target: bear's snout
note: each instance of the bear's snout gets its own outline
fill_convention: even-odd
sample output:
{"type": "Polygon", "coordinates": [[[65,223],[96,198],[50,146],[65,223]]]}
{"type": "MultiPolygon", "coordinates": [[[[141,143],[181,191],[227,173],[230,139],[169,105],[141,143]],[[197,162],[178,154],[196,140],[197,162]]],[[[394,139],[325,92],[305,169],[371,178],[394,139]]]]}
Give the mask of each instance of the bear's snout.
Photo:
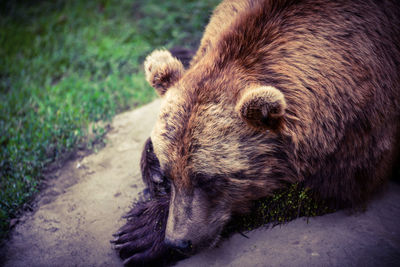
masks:
{"type": "Polygon", "coordinates": [[[180,251],[185,254],[190,253],[190,252],[192,248],[192,244],[191,240],[172,240],[166,237],[164,241],[167,246],[173,249],[180,251]]]}

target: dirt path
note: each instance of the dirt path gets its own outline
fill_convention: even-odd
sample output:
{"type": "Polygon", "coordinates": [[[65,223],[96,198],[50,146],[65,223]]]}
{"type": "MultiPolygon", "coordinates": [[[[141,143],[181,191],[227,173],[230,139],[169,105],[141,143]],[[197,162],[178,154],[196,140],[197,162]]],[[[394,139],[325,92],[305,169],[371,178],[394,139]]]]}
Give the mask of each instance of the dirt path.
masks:
{"type": "MultiPolygon", "coordinates": [[[[148,136],[156,118],[160,102],[158,100],[137,110],[118,115],[113,121],[111,131],[107,134],[108,145],[98,153],[70,162],[53,175],[58,177],[50,182],[53,184],[40,195],[37,212],[25,214],[12,233],[12,237],[5,251],[5,258],[2,263],[8,266],[121,266],[121,262],[109,243],[111,236],[124,222],[121,217],[129,208],[133,200],[143,188],[139,168],[139,161],[143,143],[148,136]]],[[[365,213],[350,216],[342,212],[311,219],[308,224],[304,219],[296,220],[286,225],[267,230],[258,230],[248,233],[249,239],[237,234],[217,248],[201,253],[179,263],[178,266],[347,266],[400,266],[400,186],[391,183],[384,197],[373,202],[365,213]]]]}

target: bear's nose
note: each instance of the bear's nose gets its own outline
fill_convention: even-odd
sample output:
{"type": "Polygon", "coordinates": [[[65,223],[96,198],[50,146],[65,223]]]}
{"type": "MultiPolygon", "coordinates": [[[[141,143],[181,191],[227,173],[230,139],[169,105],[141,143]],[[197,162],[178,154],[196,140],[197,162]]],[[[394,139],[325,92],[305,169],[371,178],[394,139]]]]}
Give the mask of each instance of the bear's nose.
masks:
{"type": "Polygon", "coordinates": [[[172,240],[165,238],[165,243],[168,247],[179,250],[183,252],[188,252],[191,250],[192,244],[190,240],[172,240]]]}

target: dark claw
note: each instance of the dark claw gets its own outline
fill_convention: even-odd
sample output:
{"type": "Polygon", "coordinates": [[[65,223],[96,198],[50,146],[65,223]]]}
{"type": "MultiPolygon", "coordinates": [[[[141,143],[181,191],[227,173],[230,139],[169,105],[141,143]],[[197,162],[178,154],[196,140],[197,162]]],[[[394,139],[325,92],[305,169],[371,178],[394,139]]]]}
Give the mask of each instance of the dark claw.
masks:
{"type": "Polygon", "coordinates": [[[149,235],[148,230],[147,228],[142,228],[135,231],[130,232],[119,236],[116,240],[117,240],[117,243],[131,242],[134,240],[142,238],[144,236],[149,235]]]}
{"type": "Polygon", "coordinates": [[[115,249],[119,250],[120,252],[120,254],[124,255],[128,253],[133,254],[131,253],[139,252],[145,250],[150,247],[151,247],[152,244],[147,242],[143,242],[140,238],[139,240],[135,240],[138,242],[129,242],[115,245],[115,249]]]}
{"type": "Polygon", "coordinates": [[[138,222],[138,224],[137,225],[130,223],[128,223],[122,227],[121,228],[119,232],[118,231],[118,236],[124,235],[125,234],[130,233],[139,229],[145,225],[143,222],[138,222]]]}
{"type": "Polygon", "coordinates": [[[112,235],[112,236],[117,237],[121,234],[121,231],[117,231],[117,232],[112,235]]]}

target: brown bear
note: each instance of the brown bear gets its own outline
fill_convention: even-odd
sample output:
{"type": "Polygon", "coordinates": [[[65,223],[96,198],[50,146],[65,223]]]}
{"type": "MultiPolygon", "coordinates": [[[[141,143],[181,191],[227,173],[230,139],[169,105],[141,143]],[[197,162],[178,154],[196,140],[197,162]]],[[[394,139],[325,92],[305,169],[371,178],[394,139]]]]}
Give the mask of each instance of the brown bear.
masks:
{"type": "Polygon", "coordinates": [[[234,215],[248,212],[252,202],[292,183],[300,182],[337,207],[353,207],[368,200],[387,180],[397,152],[400,123],[400,3],[394,0],[232,0],[222,2],[216,9],[206,29],[199,48],[188,69],[167,51],[157,50],[147,57],[145,64],[146,78],[163,99],[159,117],[143,152],[142,163],[143,177],[149,188],[151,199],[137,204],[127,216],[128,222],[116,235],[115,243],[126,263],[147,263],[162,259],[170,247],[187,254],[215,245],[223,228],[234,215]]]}

